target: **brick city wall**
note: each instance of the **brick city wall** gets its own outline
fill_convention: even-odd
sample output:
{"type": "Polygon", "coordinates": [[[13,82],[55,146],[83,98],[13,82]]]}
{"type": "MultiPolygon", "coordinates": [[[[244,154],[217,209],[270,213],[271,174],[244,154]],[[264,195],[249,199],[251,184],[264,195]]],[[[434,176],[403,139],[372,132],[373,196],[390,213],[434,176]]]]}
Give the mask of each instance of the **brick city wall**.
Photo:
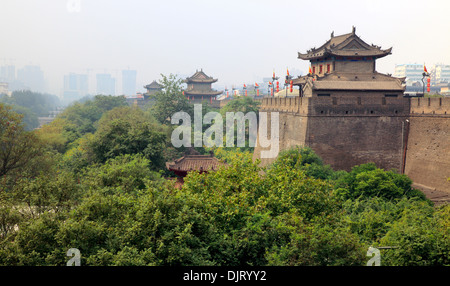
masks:
{"type": "MultiPolygon", "coordinates": [[[[324,161],[335,169],[350,170],[353,166],[373,161],[379,168],[402,170],[415,182],[433,188],[445,191],[450,191],[450,184],[446,179],[450,174],[450,98],[418,98],[372,97],[357,96],[353,97],[317,97],[295,98],[265,98],[261,100],[261,111],[272,112],[280,112],[280,151],[298,145],[311,147],[324,161]]],[[[261,159],[262,165],[269,164],[276,159],[261,159]]],[[[254,158],[259,158],[261,148],[257,147],[254,154],[254,158]]]]}
{"type": "Polygon", "coordinates": [[[413,98],[411,101],[411,110],[409,132],[407,147],[405,172],[414,182],[433,189],[450,192],[450,182],[446,179],[450,177],[450,98],[413,98]]]}

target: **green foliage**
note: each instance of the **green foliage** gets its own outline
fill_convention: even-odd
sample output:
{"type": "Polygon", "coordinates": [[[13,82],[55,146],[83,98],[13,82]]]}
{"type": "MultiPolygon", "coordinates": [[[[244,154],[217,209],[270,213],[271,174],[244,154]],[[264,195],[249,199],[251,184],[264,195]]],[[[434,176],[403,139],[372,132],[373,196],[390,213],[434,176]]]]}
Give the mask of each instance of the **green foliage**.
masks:
{"type": "Polygon", "coordinates": [[[98,123],[98,130],[94,135],[89,145],[94,157],[94,162],[104,163],[107,160],[120,155],[131,154],[141,154],[150,161],[153,169],[158,170],[163,168],[165,163],[163,153],[167,139],[165,131],[161,126],[147,119],[140,109],[135,109],[128,107],[124,107],[114,109],[107,113],[98,123]]]}
{"type": "MultiPolygon", "coordinates": [[[[239,97],[230,101],[224,106],[220,109],[220,113],[222,117],[225,127],[226,121],[226,113],[241,113],[245,116],[249,113],[254,113],[256,116],[256,120],[258,120],[259,108],[260,102],[254,100],[250,97],[239,97]]],[[[250,136],[250,126],[248,121],[245,122],[245,134],[244,132],[245,140],[245,147],[237,147],[239,149],[243,151],[253,152],[254,148],[255,147],[251,147],[249,142],[250,136]]],[[[234,130],[235,130],[233,134],[234,138],[234,146],[237,146],[238,135],[237,126],[237,122],[234,122],[234,130]]],[[[223,145],[226,150],[232,152],[236,147],[235,147],[227,146],[226,140],[227,141],[226,134],[224,134],[224,141],[223,145]]],[[[228,125],[227,128],[231,128],[228,125]]]]}
{"type": "Polygon", "coordinates": [[[435,212],[432,208],[423,204],[421,206],[410,208],[405,208],[401,218],[393,222],[390,231],[380,241],[381,245],[397,246],[383,255],[383,259],[387,265],[400,266],[427,266],[450,265],[450,244],[448,227],[445,223],[449,218],[442,216],[443,212],[435,212]]]}
{"type": "Polygon", "coordinates": [[[226,112],[241,112],[245,114],[249,112],[255,112],[258,116],[260,102],[254,100],[250,97],[239,97],[237,98],[232,100],[228,102],[225,106],[220,109],[220,113],[224,118],[226,114],[226,112]]]}
{"type": "Polygon", "coordinates": [[[13,111],[19,114],[23,115],[23,120],[24,128],[26,131],[30,131],[38,127],[39,127],[39,121],[37,115],[33,112],[29,108],[18,105],[12,105],[13,111]]]}
{"type": "MultiPolygon", "coordinates": [[[[11,107],[0,103],[0,180],[5,179],[7,174],[25,167],[29,162],[41,152],[41,146],[39,141],[33,133],[25,130],[22,121],[22,116],[14,112],[11,107]]],[[[1,186],[0,190],[1,192],[4,186],[1,186]]]]}
{"type": "Polygon", "coordinates": [[[53,121],[49,124],[45,125],[40,133],[50,145],[54,145],[57,150],[63,153],[72,147],[71,144],[83,136],[88,133],[94,133],[97,129],[96,125],[104,113],[117,107],[127,106],[126,99],[120,96],[111,96],[97,95],[92,100],[88,100],[83,103],[76,102],[68,107],[53,121]]]}
{"type": "Polygon", "coordinates": [[[119,189],[126,192],[133,193],[139,190],[144,190],[150,183],[160,180],[159,174],[151,170],[151,165],[150,161],[139,154],[134,155],[126,154],[110,159],[103,164],[94,164],[85,169],[82,175],[82,180],[84,185],[93,188],[106,188],[104,187],[114,188],[116,192],[119,189]]]}
{"type": "Polygon", "coordinates": [[[56,95],[45,94],[34,92],[27,90],[21,90],[12,92],[11,97],[5,96],[0,98],[0,102],[6,103],[25,108],[31,112],[35,116],[48,116],[50,111],[54,110],[61,104],[59,99],[56,95]]]}
{"type": "Polygon", "coordinates": [[[388,200],[397,199],[404,197],[411,198],[416,197],[422,200],[427,200],[424,194],[417,190],[412,188],[412,181],[405,175],[399,174],[394,171],[385,171],[376,167],[374,163],[370,163],[354,167],[351,172],[342,175],[337,181],[337,191],[343,199],[355,199],[359,197],[381,197],[388,200]]]}
{"type": "Polygon", "coordinates": [[[326,180],[327,179],[333,179],[338,175],[332,169],[329,165],[324,165],[322,160],[311,148],[307,147],[302,147],[298,146],[285,150],[281,151],[277,159],[269,168],[278,168],[278,164],[287,165],[294,169],[303,170],[308,177],[313,177],[313,178],[326,180]]]}
{"type": "Polygon", "coordinates": [[[159,83],[163,86],[162,90],[158,92],[153,95],[154,101],[149,108],[152,115],[161,123],[166,124],[170,124],[172,116],[177,112],[183,111],[189,113],[187,114],[193,115],[193,107],[182,93],[182,79],[177,79],[175,75],[171,74],[168,76],[161,74],[162,79],[159,83]]]}
{"type": "MultiPolygon", "coordinates": [[[[162,177],[164,162],[181,150],[171,149],[167,140],[172,129],[154,119],[152,109],[145,111],[121,105],[121,100],[110,97],[98,97],[69,109],[49,126],[38,131],[38,138],[48,146],[2,177],[0,194],[0,265],[65,265],[68,259],[65,252],[72,247],[81,250],[81,265],[128,266],[186,266],[195,265],[232,266],[365,265],[368,259],[365,255],[369,246],[390,246],[398,248],[382,250],[381,265],[450,265],[450,206],[434,207],[421,192],[412,188],[410,179],[393,171],[384,171],[371,164],[356,166],[349,172],[332,170],[309,148],[298,147],[281,152],[277,160],[267,168],[261,168],[249,150],[222,148],[200,149],[213,152],[228,164],[215,171],[206,173],[189,172],[181,189],[162,177]]],[[[20,147],[21,140],[18,134],[34,135],[23,130],[20,124],[21,116],[0,104],[0,132],[3,146],[20,147]]]]}
{"type": "Polygon", "coordinates": [[[338,223],[335,216],[340,217],[337,201],[333,197],[330,187],[327,183],[306,177],[303,171],[294,169],[281,163],[276,164],[276,168],[269,169],[265,175],[261,175],[261,168],[249,158],[238,154],[238,160],[232,161],[230,166],[213,173],[205,174],[191,173],[186,179],[182,190],[188,197],[200,202],[207,219],[214,222],[222,236],[219,249],[214,251],[217,256],[213,261],[222,261],[221,265],[325,265],[360,264],[363,252],[359,245],[355,236],[338,223]],[[338,241],[329,232],[330,225],[337,232],[346,239],[338,241]],[[322,249],[321,254],[316,252],[324,245],[329,245],[329,249],[322,249]],[[318,233],[322,233],[323,237],[314,237],[318,233]],[[309,243],[312,238],[316,239],[313,243],[309,243]],[[335,258],[331,258],[335,249],[335,258]]]}

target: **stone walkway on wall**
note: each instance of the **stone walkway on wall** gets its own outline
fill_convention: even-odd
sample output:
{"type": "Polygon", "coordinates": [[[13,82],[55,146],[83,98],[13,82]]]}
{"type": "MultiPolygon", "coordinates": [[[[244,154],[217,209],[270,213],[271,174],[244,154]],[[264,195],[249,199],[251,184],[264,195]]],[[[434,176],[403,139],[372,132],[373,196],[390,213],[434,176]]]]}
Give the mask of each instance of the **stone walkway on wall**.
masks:
{"type": "Polygon", "coordinates": [[[426,196],[428,198],[437,206],[442,205],[447,203],[450,204],[450,194],[449,192],[441,191],[422,185],[415,183],[411,186],[414,188],[421,190],[426,196]]]}

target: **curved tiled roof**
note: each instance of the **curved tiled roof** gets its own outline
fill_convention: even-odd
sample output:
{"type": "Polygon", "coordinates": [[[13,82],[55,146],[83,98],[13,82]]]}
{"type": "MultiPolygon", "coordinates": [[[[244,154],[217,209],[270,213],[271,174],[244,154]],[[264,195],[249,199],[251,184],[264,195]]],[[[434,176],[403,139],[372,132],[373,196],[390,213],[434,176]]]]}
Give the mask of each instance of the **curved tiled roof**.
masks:
{"type": "Polygon", "coordinates": [[[210,155],[186,155],[172,162],[167,162],[166,165],[167,169],[174,171],[182,171],[186,172],[194,170],[200,171],[204,171],[217,170],[220,166],[227,165],[216,158],[210,155]]]}
{"type": "Polygon", "coordinates": [[[143,86],[147,89],[161,89],[164,87],[158,83],[154,80],[153,82],[145,86],[143,86]]]}
{"type": "Polygon", "coordinates": [[[196,73],[190,77],[185,80],[184,82],[188,83],[191,82],[212,83],[217,81],[218,80],[208,76],[201,70],[202,71],[196,71],[196,73]]]}
{"type": "Polygon", "coordinates": [[[390,54],[393,48],[382,50],[379,46],[371,45],[367,44],[359,37],[355,34],[355,27],[351,33],[342,35],[334,37],[334,32],[328,41],[317,49],[315,48],[308,50],[306,54],[298,53],[298,58],[305,60],[312,60],[322,58],[329,55],[334,56],[368,56],[380,58],[390,54]]]}

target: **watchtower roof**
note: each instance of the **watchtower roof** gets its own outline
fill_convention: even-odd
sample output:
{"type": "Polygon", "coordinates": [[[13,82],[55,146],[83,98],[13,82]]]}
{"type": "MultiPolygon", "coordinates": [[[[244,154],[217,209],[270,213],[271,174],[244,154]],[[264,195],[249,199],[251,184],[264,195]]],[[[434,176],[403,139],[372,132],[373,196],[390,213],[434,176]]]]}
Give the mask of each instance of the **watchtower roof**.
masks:
{"type": "Polygon", "coordinates": [[[331,38],[324,44],[318,48],[313,48],[307,51],[307,53],[303,54],[299,52],[298,54],[298,58],[304,60],[314,60],[323,58],[328,56],[345,57],[371,57],[380,58],[385,56],[391,54],[392,48],[384,50],[380,47],[375,45],[370,45],[363,41],[360,37],[356,35],[356,29],[357,28],[353,27],[353,31],[350,33],[338,36],[334,36],[334,31],[331,35],[331,38]]]}
{"type": "Polygon", "coordinates": [[[195,74],[190,77],[186,78],[185,83],[197,82],[198,83],[213,83],[217,81],[217,79],[215,79],[206,75],[202,70],[198,71],[198,69],[195,74]]]}
{"type": "Polygon", "coordinates": [[[217,170],[220,166],[227,165],[218,159],[211,155],[186,155],[172,162],[166,162],[166,168],[172,171],[176,171],[187,172],[195,170],[200,171],[206,171],[217,170]]]}
{"type": "Polygon", "coordinates": [[[161,89],[164,87],[158,83],[154,80],[153,82],[145,86],[146,89],[161,89]]]}

